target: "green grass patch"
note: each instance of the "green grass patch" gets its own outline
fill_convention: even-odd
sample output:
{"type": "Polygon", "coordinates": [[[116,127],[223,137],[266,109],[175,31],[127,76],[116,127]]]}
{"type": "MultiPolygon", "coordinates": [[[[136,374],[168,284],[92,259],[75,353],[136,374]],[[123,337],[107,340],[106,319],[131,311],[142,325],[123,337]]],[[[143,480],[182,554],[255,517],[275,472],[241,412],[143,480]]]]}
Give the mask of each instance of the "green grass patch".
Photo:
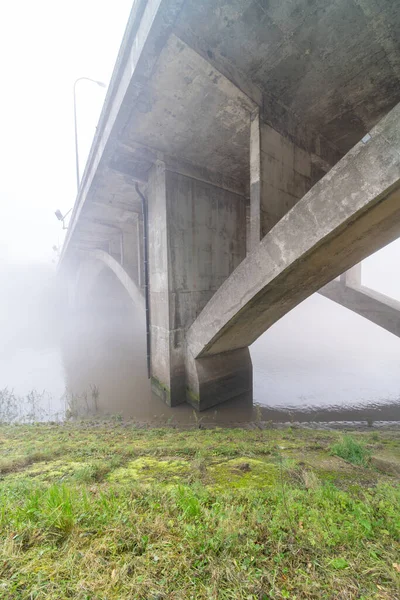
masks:
{"type": "MultiPolygon", "coordinates": [[[[0,599],[5,600],[55,600],[71,598],[79,600],[165,599],[296,600],[398,600],[400,586],[399,559],[400,537],[400,487],[397,479],[377,472],[359,463],[355,466],[331,455],[332,447],[343,442],[340,433],[297,430],[153,430],[145,431],[113,424],[93,425],[0,427],[0,451],[15,468],[0,475],[0,599]],[[18,458],[46,451],[45,459],[24,464],[18,458]],[[62,457],[50,453],[63,446],[62,457]]],[[[398,448],[396,432],[379,432],[379,437],[355,433],[352,438],[373,453],[383,447],[398,448]]]]}
{"type": "Polygon", "coordinates": [[[371,454],[369,450],[366,448],[364,443],[349,435],[344,435],[341,440],[332,445],[331,450],[332,454],[341,458],[353,464],[358,465],[365,466],[367,465],[371,454]]]}

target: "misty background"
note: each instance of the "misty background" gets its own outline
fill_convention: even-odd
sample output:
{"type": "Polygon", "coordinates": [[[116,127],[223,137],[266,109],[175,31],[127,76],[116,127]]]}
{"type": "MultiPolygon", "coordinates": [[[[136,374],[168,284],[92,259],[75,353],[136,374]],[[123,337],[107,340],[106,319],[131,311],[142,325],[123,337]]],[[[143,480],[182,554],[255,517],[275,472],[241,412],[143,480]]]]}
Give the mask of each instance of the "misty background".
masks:
{"type": "MultiPolygon", "coordinates": [[[[94,339],[95,325],[71,325],[66,318],[61,289],[55,277],[57,254],[52,248],[61,246],[65,235],[53,212],[58,208],[64,214],[72,207],[76,196],[73,108],[73,83],[79,77],[86,76],[108,84],[131,7],[132,0],[71,0],[67,4],[45,0],[15,0],[0,7],[0,47],[2,59],[2,93],[0,116],[2,177],[0,197],[0,389],[7,387],[22,396],[33,389],[46,390],[48,399],[59,410],[66,387],[96,385],[110,401],[110,412],[118,395],[125,396],[121,406],[128,411],[136,401],[135,395],[147,398],[143,324],[133,324],[130,339],[126,338],[126,322],[135,321],[128,307],[94,339]],[[132,335],[142,342],[135,343],[136,355],[126,360],[126,352],[132,352],[132,335]],[[106,349],[99,354],[93,353],[102,339],[106,349]],[[65,347],[77,349],[77,356],[66,356],[65,347]],[[64,343],[67,335],[75,334],[75,344],[64,343]],[[123,390],[120,386],[123,378],[131,378],[130,384],[123,390]]],[[[400,339],[353,313],[318,295],[314,295],[273,326],[251,348],[254,371],[254,397],[257,402],[274,407],[342,407],[397,402],[400,389],[400,339]]],[[[400,254],[400,240],[363,261],[362,283],[400,301],[400,284],[397,267],[400,254]]],[[[77,87],[80,168],[82,174],[107,90],[83,80],[77,87]]]]}

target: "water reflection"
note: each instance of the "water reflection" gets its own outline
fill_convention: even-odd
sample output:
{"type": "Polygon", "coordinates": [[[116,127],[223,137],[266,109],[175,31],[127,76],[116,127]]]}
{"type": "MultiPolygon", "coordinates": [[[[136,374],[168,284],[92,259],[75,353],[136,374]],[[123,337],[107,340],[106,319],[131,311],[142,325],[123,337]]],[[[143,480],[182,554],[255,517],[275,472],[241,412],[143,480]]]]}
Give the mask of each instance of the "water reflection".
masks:
{"type": "Polygon", "coordinates": [[[151,393],[146,371],[144,316],[136,313],[124,290],[110,271],[103,271],[87,304],[87,310],[71,314],[62,302],[65,295],[52,272],[13,270],[1,283],[7,286],[7,295],[1,299],[0,324],[0,421],[2,417],[2,408],[13,393],[19,410],[25,404],[27,414],[33,411],[27,394],[36,389],[35,404],[40,418],[55,419],[67,408],[71,415],[96,414],[114,414],[144,422],[194,423],[199,419],[205,422],[229,423],[253,421],[362,420],[400,420],[400,339],[345,309],[317,295],[309,299],[270,329],[251,348],[254,373],[254,406],[250,398],[239,398],[196,416],[190,406],[184,405],[170,409],[151,393]],[[8,391],[1,396],[4,387],[8,391]]]}
{"type": "Polygon", "coordinates": [[[67,388],[75,403],[75,412],[97,409],[102,414],[117,414],[143,422],[193,422],[197,417],[207,422],[227,423],[263,420],[281,421],[334,420],[400,420],[400,373],[398,355],[400,340],[361,318],[319,296],[312,298],[285,318],[257,341],[251,349],[254,369],[254,406],[251,398],[238,398],[196,416],[190,406],[184,405],[170,409],[151,393],[146,373],[144,316],[135,312],[129,299],[111,272],[103,271],[89,302],[90,310],[77,313],[70,317],[68,330],[64,338],[63,351],[67,388]],[[343,333],[346,329],[353,334],[343,343],[343,333]],[[94,388],[97,395],[95,403],[91,395],[94,388]]]}

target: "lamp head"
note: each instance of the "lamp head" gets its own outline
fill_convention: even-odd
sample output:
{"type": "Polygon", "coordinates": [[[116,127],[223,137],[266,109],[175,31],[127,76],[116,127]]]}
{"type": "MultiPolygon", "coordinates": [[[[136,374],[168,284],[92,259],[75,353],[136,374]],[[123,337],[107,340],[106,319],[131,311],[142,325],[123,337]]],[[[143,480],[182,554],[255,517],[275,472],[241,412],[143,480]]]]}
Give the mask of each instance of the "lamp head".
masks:
{"type": "Polygon", "coordinates": [[[55,214],[55,215],[59,221],[63,221],[63,219],[64,219],[62,214],[60,210],[58,209],[57,209],[54,214],[55,214]]]}

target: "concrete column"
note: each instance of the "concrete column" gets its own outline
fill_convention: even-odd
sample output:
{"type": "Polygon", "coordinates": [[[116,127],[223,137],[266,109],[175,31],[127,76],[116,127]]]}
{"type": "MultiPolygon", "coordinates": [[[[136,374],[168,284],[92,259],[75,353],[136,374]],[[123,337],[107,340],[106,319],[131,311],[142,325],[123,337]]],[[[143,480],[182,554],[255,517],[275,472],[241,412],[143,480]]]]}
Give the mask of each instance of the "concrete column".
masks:
{"type": "Polygon", "coordinates": [[[340,282],[347,286],[355,288],[360,287],[361,285],[362,271],[361,273],[362,266],[361,268],[362,263],[359,263],[344,273],[340,277],[340,282]]]}
{"type": "Polygon", "coordinates": [[[245,257],[246,251],[246,202],[244,197],[211,184],[168,169],[160,160],[151,170],[148,189],[149,227],[149,255],[152,387],[167,403],[173,406],[186,400],[185,339],[187,330],[216,291],[245,257]]]}
{"type": "Polygon", "coordinates": [[[166,403],[172,406],[179,404],[185,399],[184,385],[180,371],[175,371],[172,361],[173,330],[170,309],[169,283],[170,279],[169,266],[169,243],[166,192],[166,181],[165,166],[163,162],[159,161],[151,168],[148,185],[148,197],[149,271],[151,354],[151,375],[152,389],[164,399],[166,403]]]}
{"type": "Polygon", "coordinates": [[[248,250],[254,249],[260,241],[272,228],[306,193],[312,186],[312,163],[310,153],[303,149],[262,121],[259,111],[252,114],[250,133],[250,232],[248,250]]]}
{"type": "Polygon", "coordinates": [[[262,190],[263,181],[261,177],[261,151],[260,120],[259,108],[251,115],[250,138],[250,215],[247,239],[247,251],[249,252],[257,246],[260,241],[262,236],[261,227],[262,220],[261,215],[263,191],[262,190]]]}

